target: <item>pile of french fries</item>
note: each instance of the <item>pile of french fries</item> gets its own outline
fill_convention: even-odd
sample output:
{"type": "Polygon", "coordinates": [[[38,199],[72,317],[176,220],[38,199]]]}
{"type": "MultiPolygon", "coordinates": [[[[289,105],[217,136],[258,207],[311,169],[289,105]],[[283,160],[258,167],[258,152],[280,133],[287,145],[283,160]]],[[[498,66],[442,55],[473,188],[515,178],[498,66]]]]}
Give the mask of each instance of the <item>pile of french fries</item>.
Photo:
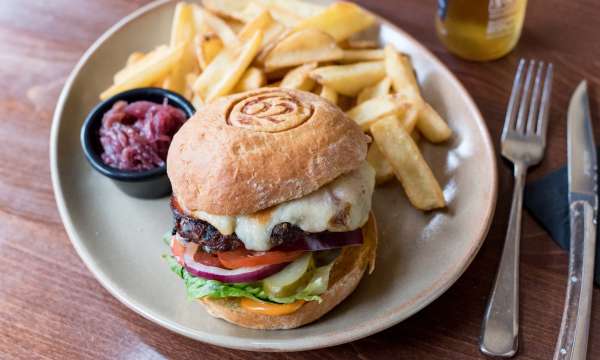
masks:
{"type": "Polygon", "coordinates": [[[203,5],[181,2],[176,5],[169,44],[162,45],[147,53],[135,52],[130,55],[125,67],[114,75],[114,83],[99,96],[104,99],[129,89],[148,86],[161,87],[182,94],[197,107],[223,96],[264,87],[294,88],[315,93],[337,105],[365,131],[371,134],[374,140],[369,149],[368,160],[375,168],[377,184],[381,184],[395,177],[401,182],[411,203],[418,209],[427,210],[445,207],[443,193],[430,168],[423,158],[417,144],[421,136],[432,143],[444,142],[451,137],[452,131],[438,114],[422,97],[409,57],[389,45],[382,49],[376,41],[360,39],[360,33],[376,24],[375,17],[355,4],[347,2],[338,2],[326,7],[297,0],[204,0],[203,5]]]}

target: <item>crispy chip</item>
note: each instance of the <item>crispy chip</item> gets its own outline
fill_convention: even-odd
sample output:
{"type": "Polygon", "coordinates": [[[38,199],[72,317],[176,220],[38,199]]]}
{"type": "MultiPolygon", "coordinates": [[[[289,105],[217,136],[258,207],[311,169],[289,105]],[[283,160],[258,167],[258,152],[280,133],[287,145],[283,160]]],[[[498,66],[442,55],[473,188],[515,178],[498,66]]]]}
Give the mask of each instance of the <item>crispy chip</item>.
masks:
{"type": "Polygon", "coordinates": [[[202,70],[205,70],[208,66],[221,51],[224,47],[221,39],[214,33],[206,33],[201,35],[200,34],[196,36],[194,41],[196,57],[199,65],[202,70]]]}
{"type": "Polygon", "coordinates": [[[357,104],[360,104],[368,100],[379,97],[383,97],[390,93],[391,81],[387,76],[380,81],[373,85],[365,88],[358,94],[357,99],[357,104]]]}
{"type": "Polygon", "coordinates": [[[405,99],[397,95],[390,95],[381,97],[368,100],[356,106],[347,112],[347,115],[355,121],[364,131],[368,131],[371,125],[378,121],[381,118],[388,115],[394,116],[402,112],[402,113],[406,111],[410,108],[410,104],[405,101],[405,99]]]}
{"type": "Polygon", "coordinates": [[[307,91],[311,91],[315,84],[315,82],[309,75],[311,71],[317,67],[317,63],[313,62],[298,67],[288,72],[282,80],[280,86],[280,87],[285,88],[289,88],[307,91]]]}
{"type": "Polygon", "coordinates": [[[226,22],[217,16],[202,8],[198,6],[194,6],[193,9],[194,18],[197,24],[205,24],[209,26],[221,39],[223,43],[226,47],[240,47],[240,42],[234,31],[231,28],[226,22]]]}
{"type": "Polygon", "coordinates": [[[371,126],[371,132],[379,148],[392,167],[396,176],[403,186],[410,201],[416,208],[424,210],[430,210],[446,206],[442,190],[434,176],[430,168],[423,158],[420,151],[408,132],[404,128],[402,124],[397,119],[390,117],[379,121],[371,126]]]}
{"type": "Polygon", "coordinates": [[[257,89],[265,85],[266,83],[266,77],[263,71],[256,67],[249,67],[246,71],[233,90],[233,93],[242,92],[257,89]]]}
{"type": "Polygon", "coordinates": [[[315,15],[300,22],[296,26],[297,29],[303,29],[312,28],[321,30],[328,33],[338,42],[342,41],[359,32],[369,27],[375,23],[375,17],[355,4],[346,2],[337,2],[315,15]]]}
{"type": "Polygon", "coordinates": [[[385,67],[383,62],[363,62],[347,65],[336,65],[320,67],[311,72],[311,76],[323,85],[326,85],[332,88],[337,92],[349,96],[355,96],[363,89],[376,83],[385,77],[385,67]]]}
{"type": "Polygon", "coordinates": [[[177,47],[169,49],[165,52],[160,54],[151,60],[140,64],[134,64],[132,69],[122,78],[120,82],[115,84],[101,93],[100,98],[104,100],[118,93],[135,88],[149,86],[167,75],[178,62],[183,54],[184,46],[181,45],[177,47]]]}
{"type": "Polygon", "coordinates": [[[321,89],[319,95],[334,104],[337,104],[338,99],[338,95],[336,91],[328,86],[325,85],[321,87],[321,89]]]}
{"type": "Polygon", "coordinates": [[[376,178],[376,184],[381,184],[391,180],[394,176],[393,168],[381,152],[378,145],[374,143],[370,145],[367,155],[367,160],[374,169],[376,178]]]}
{"type": "Polygon", "coordinates": [[[222,51],[216,57],[199,77],[194,85],[194,91],[200,95],[204,101],[211,101],[221,96],[228,95],[238,82],[258,52],[262,39],[262,31],[257,31],[253,37],[240,48],[229,48],[222,51]]]}
{"type": "Polygon", "coordinates": [[[269,53],[264,62],[266,69],[274,69],[301,65],[307,63],[328,61],[342,58],[343,52],[337,45],[334,39],[328,34],[316,29],[304,29],[292,33],[287,37],[279,42],[269,53]]]}

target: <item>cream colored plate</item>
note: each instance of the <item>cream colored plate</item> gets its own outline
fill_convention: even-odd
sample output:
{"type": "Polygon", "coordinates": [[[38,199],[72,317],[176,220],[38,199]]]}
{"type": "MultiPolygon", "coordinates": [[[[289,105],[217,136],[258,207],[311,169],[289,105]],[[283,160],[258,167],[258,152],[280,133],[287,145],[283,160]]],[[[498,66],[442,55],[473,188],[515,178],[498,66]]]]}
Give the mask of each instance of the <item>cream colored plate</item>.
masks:
{"type": "Polygon", "coordinates": [[[210,317],[197,302],[188,301],[183,284],[168,268],[159,255],[168,252],[160,237],[173,225],[167,199],[148,201],[133,199],[121,193],[111,181],[93,171],[84,158],[79,141],[79,130],[86,114],[97,102],[100,91],[109,85],[115,71],[123,65],[129,53],[135,50],[148,50],[160,43],[167,43],[174,3],[160,0],[144,7],[122,20],[101,37],[83,56],[65,85],[56,109],[51,137],[51,166],[54,189],[62,220],[75,248],[87,266],[105,288],[123,303],[146,318],[183,335],[209,343],[232,348],[267,351],[290,351],[320,348],[356,340],[387,328],[407,318],[434,300],[453,284],[473,259],[484,239],[494,211],[496,195],[496,167],[494,153],[486,126],[474,102],[454,76],[426,49],[403,31],[382,20],[380,38],[412,56],[426,98],[449,122],[456,135],[449,144],[437,146],[424,145],[422,150],[442,185],[449,204],[448,210],[426,214],[413,209],[408,203],[399,184],[395,183],[376,191],[374,205],[381,232],[376,272],[364,278],[357,290],[342,304],[317,322],[295,330],[267,332],[243,329],[210,317]]]}

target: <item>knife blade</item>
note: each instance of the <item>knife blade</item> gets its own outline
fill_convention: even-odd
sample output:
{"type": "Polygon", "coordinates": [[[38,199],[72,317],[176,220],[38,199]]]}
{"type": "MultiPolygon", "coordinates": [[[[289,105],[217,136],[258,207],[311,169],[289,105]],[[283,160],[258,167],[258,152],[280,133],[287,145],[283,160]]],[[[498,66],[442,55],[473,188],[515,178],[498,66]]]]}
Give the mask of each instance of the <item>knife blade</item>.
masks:
{"type": "Polygon", "coordinates": [[[568,169],[570,224],[570,242],[569,271],[566,296],[561,327],[555,350],[554,360],[585,360],[587,356],[587,348],[593,289],[593,274],[596,239],[597,193],[597,158],[592,125],[586,81],[582,81],[576,89],[570,101],[567,117],[568,169]]]}
{"type": "Polygon", "coordinates": [[[577,88],[571,98],[568,110],[568,172],[569,194],[569,203],[579,200],[584,200],[590,202],[596,210],[597,202],[596,194],[597,190],[597,158],[590,113],[587,85],[587,81],[582,81],[577,88]]]}

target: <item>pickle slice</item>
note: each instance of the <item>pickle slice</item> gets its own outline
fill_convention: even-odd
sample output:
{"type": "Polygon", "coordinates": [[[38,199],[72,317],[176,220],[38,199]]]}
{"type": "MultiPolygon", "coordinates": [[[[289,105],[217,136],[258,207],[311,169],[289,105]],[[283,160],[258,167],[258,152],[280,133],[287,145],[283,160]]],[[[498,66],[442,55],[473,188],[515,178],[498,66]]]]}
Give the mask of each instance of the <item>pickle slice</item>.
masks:
{"type": "Polygon", "coordinates": [[[306,286],[312,277],[315,266],[312,254],[309,252],[296,260],[279,272],[270,276],[263,280],[263,287],[266,293],[274,297],[285,297],[293,295],[297,290],[306,286]]]}

